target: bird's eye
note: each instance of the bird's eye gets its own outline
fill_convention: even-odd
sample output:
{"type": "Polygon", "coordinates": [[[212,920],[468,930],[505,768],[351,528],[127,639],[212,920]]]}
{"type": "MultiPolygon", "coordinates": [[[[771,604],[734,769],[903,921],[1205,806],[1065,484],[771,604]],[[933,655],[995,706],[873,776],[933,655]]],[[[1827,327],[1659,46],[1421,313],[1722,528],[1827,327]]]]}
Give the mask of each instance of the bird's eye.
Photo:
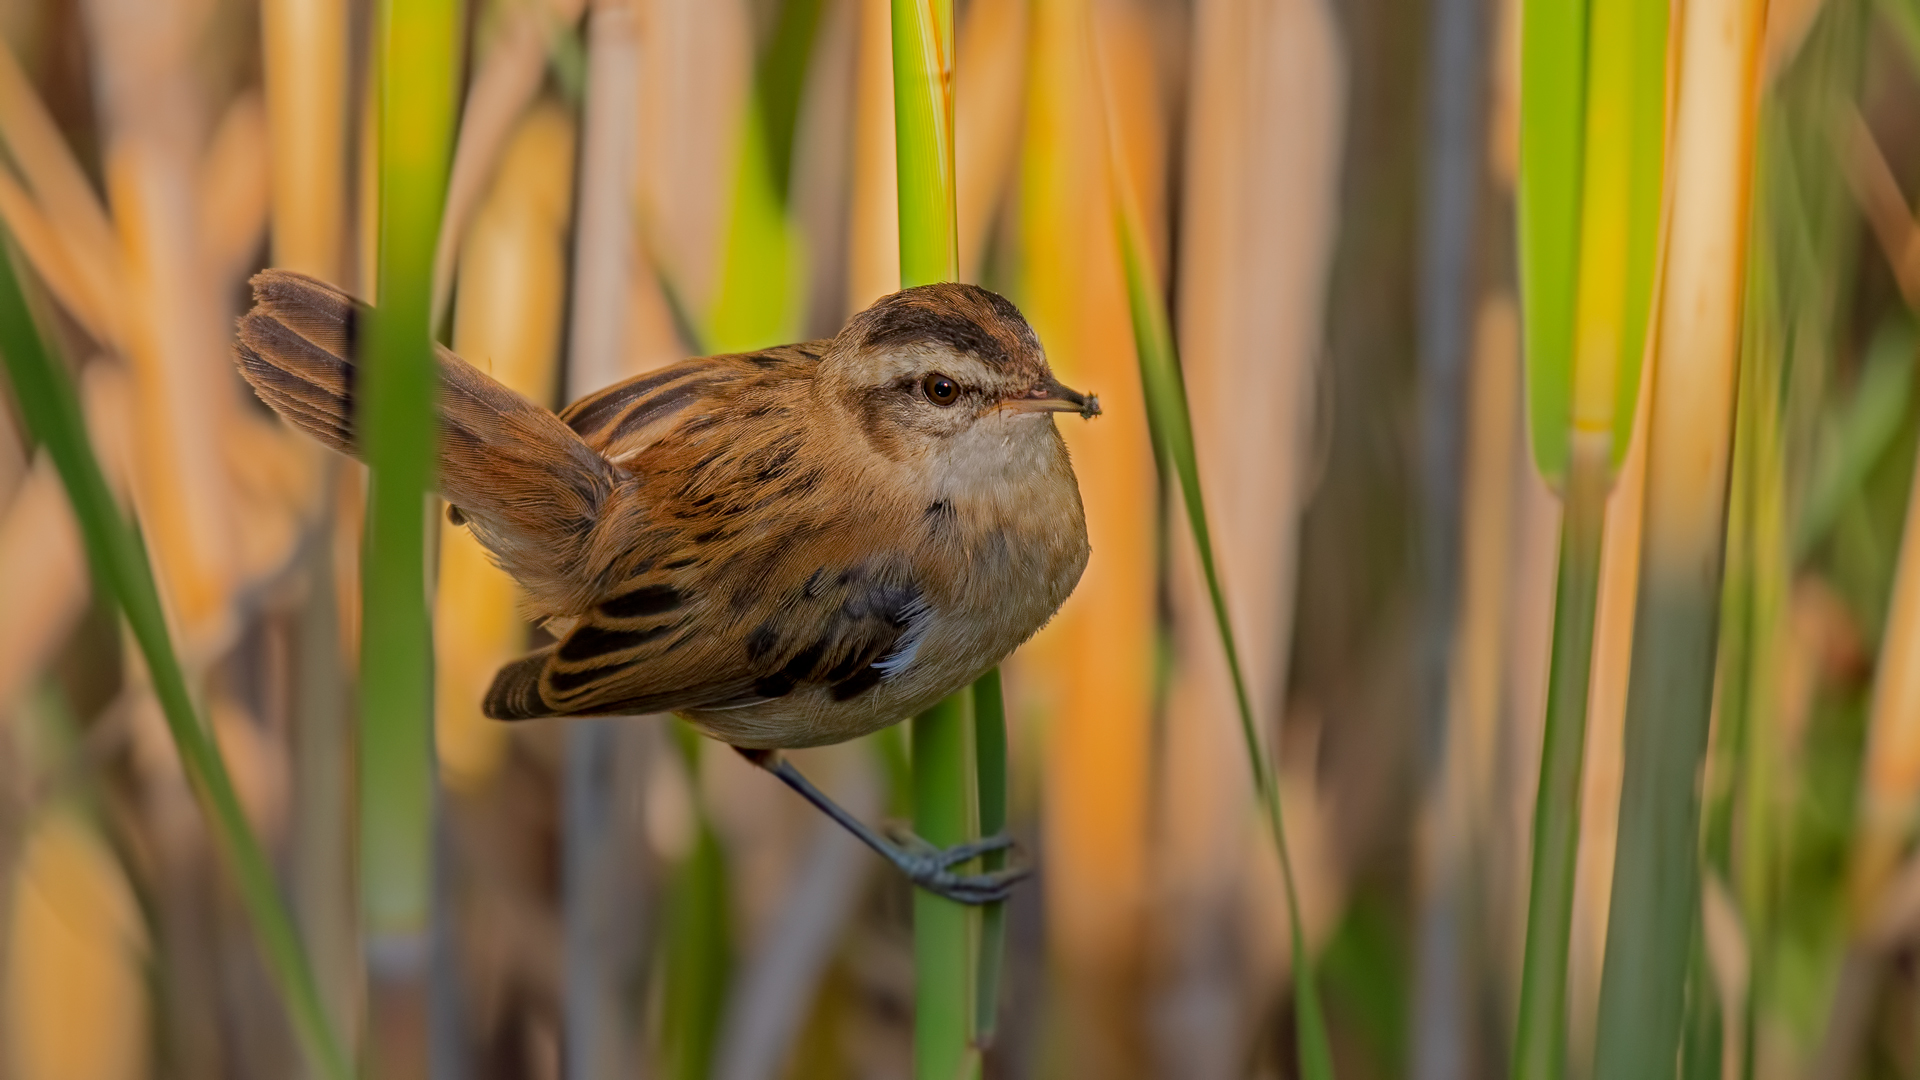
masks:
{"type": "Polygon", "coordinates": [[[935,372],[926,376],[922,383],[922,388],[928,399],[937,405],[944,407],[951,406],[958,398],[959,390],[956,384],[948,377],[935,372]]]}

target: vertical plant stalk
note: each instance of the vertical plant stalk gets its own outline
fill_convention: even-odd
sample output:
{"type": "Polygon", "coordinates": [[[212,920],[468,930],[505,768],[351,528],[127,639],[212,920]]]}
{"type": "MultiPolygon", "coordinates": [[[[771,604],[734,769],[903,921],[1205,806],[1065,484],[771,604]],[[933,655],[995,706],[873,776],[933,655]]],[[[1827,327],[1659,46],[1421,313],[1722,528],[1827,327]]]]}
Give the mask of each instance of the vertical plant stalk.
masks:
{"type": "Polygon", "coordinates": [[[1534,820],[1533,854],[1521,997],[1512,1072],[1516,1080],[1555,1080],[1565,1069],[1568,957],[1578,856],[1586,730],[1606,503],[1615,472],[1630,441],[1657,261],[1664,156],[1667,15],[1665,0],[1618,0],[1573,12],[1557,0],[1529,3],[1523,48],[1522,287],[1527,306],[1529,410],[1536,460],[1547,480],[1560,486],[1564,509],[1547,708],[1534,820]],[[1574,164],[1559,159],[1571,131],[1574,164]],[[1568,67],[1580,72],[1580,86],[1564,82],[1568,67]]]}
{"type": "Polygon", "coordinates": [[[1452,693],[1458,637],[1468,373],[1478,276],[1474,270],[1482,225],[1479,213],[1484,145],[1482,130],[1486,4],[1479,0],[1436,0],[1430,25],[1425,189],[1419,257],[1418,372],[1420,486],[1421,622],[1415,655],[1417,695],[1425,701],[1416,738],[1428,767],[1419,779],[1435,823],[1423,848],[1411,1024],[1413,1080],[1444,1080],[1469,1073],[1472,962],[1464,910],[1473,842],[1467,816],[1449,811],[1462,797],[1463,774],[1448,765],[1455,755],[1457,696],[1452,693]]]}
{"type": "Polygon", "coordinates": [[[1759,62],[1766,6],[1763,0],[1694,0],[1683,8],[1673,149],[1671,220],[1657,326],[1644,535],[1625,735],[1625,770],[1598,1028],[1595,1076],[1600,1080],[1657,1079],[1674,1076],[1691,937],[1699,912],[1700,779],[1713,695],[1737,354],[1739,347],[1759,62]]]}
{"type": "Polygon", "coordinates": [[[1881,934],[1888,887],[1900,865],[1920,800],[1920,469],[1914,470],[1873,687],[1864,764],[1848,870],[1847,895],[1850,920],[1855,936],[1870,939],[1881,934]]]}
{"type": "Polygon", "coordinates": [[[1151,434],[1160,467],[1171,466],[1177,480],[1228,666],[1257,799],[1278,855],[1287,902],[1300,1073],[1309,1080],[1325,1080],[1335,1074],[1310,953],[1307,948],[1275,772],[1261,739],[1241,665],[1214,554],[1200,482],[1189,409],[1162,289],[1148,244],[1146,226],[1116,142],[1110,113],[1113,97],[1089,33],[1092,70],[1100,74],[1105,145],[1112,188],[1116,230],[1151,434]]]}
{"type": "MultiPolygon", "coordinates": [[[[1792,562],[1786,503],[1784,344],[1780,316],[1778,264],[1772,227],[1757,214],[1746,271],[1747,294],[1734,426],[1715,710],[1718,728],[1706,767],[1702,850],[1706,870],[1726,886],[1703,894],[1703,915],[1713,914],[1717,890],[1725,919],[1704,919],[1701,929],[1711,937],[1716,920],[1744,933],[1746,943],[1770,940],[1769,896],[1775,879],[1773,838],[1777,836],[1773,773],[1781,703],[1780,643],[1785,635],[1792,562]]],[[[1758,993],[1767,978],[1768,950],[1745,947],[1746,968],[1739,980],[1726,980],[1708,940],[1708,971],[1691,970],[1688,978],[1703,991],[1717,989],[1724,1064],[1730,1076],[1750,1076],[1758,993]]],[[[1770,202],[1767,167],[1755,176],[1755,206],[1770,202]]],[[[1765,161],[1774,138],[1764,135],[1757,155],[1765,161]]],[[[1898,394],[1903,411],[1908,394],[1898,394]]]]}
{"type": "MultiPolygon", "coordinates": [[[[634,839],[632,815],[621,813],[620,790],[641,780],[633,768],[645,759],[630,750],[640,732],[629,719],[613,717],[573,720],[566,726],[566,758],[562,802],[564,1037],[563,1069],[570,1080],[634,1074],[637,1049],[624,986],[636,976],[638,950],[623,929],[647,921],[643,863],[620,849],[634,839]]],[[[587,79],[579,166],[565,400],[575,400],[619,380],[626,371],[626,314],[634,257],[632,210],[634,144],[639,103],[639,33],[636,13],[625,0],[595,0],[587,19],[587,79]]]]}
{"type": "Polygon", "coordinates": [[[1516,185],[1516,218],[1520,288],[1524,305],[1523,349],[1529,429],[1536,464],[1550,484],[1563,480],[1569,449],[1566,437],[1571,417],[1575,283],[1578,271],[1586,75],[1587,0],[1526,0],[1521,17],[1520,161],[1516,185]]]}
{"type": "MultiPolygon", "coordinates": [[[[993,836],[1007,828],[1007,738],[1000,672],[996,666],[976,681],[971,687],[979,836],[993,836]]],[[[988,904],[981,912],[976,961],[973,1041],[981,1049],[991,1045],[995,1035],[1004,949],[1005,903],[988,904]]],[[[983,871],[991,872],[1005,867],[1008,854],[1003,848],[983,856],[983,871]]]]}
{"type": "Polygon", "coordinates": [[[345,251],[347,170],[346,166],[350,15],[345,0],[269,0],[261,5],[263,68],[272,145],[272,259],[275,266],[302,271],[337,283],[345,251]]]}
{"type": "Polygon", "coordinates": [[[448,177],[460,37],[458,0],[384,0],[379,9],[378,208],[377,299],[363,374],[362,435],[370,477],[362,594],[359,802],[362,911],[371,986],[373,1058],[377,1070],[424,1075],[425,973],[433,886],[435,773],[432,734],[432,655],[425,580],[426,499],[434,471],[436,370],[429,319],[433,262],[448,177]]]}
{"type": "Polygon", "coordinates": [[[953,21],[951,0],[892,0],[892,37],[901,272],[901,288],[958,279],[958,264],[954,140],[953,21]]]}
{"type": "Polygon", "coordinates": [[[1584,747],[1608,475],[1606,446],[1604,441],[1574,448],[1569,464],[1556,588],[1547,708],[1533,826],[1533,855],[1513,1077],[1543,1080],[1561,1075],[1565,1057],[1568,953],[1579,839],[1584,747]]]}
{"type": "MultiPolygon", "coordinates": [[[[958,279],[954,141],[954,32],[951,0],[892,0],[891,12],[901,272],[902,288],[958,279]]],[[[980,837],[983,818],[1005,823],[1005,737],[996,671],[911,721],[914,828],[920,837],[941,848],[980,837]],[[982,735],[977,700],[990,693],[995,706],[986,718],[997,730],[982,735]],[[987,794],[997,801],[992,811],[982,809],[987,794]]],[[[919,890],[914,895],[916,974],[914,1074],[922,1080],[940,1080],[979,1075],[979,1037],[990,1032],[998,980],[997,957],[982,970],[983,911],[919,890]]],[[[997,949],[999,915],[990,921],[997,949]]]]}
{"type": "MultiPolygon", "coordinates": [[[[979,910],[922,890],[915,890],[913,917],[915,951],[914,1074],[917,1080],[944,1080],[979,1075],[979,1060],[973,1047],[979,910]]],[[[914,832],[930,843],[942,848],[966,842],[979,835],[973,696],[963,689],[911,721],[911,759],[914,832]]]]}
{"type": "Polygon", "coordinates": [[[139,534],[123,519],[92,450],[76,395],[64,371],[46,351],[27,308],[14,268],[11,237],[0,227],[0,351],[27,426],[53,458],[79,522],[96,580],[122,609],[148,667],[155,693],[190,785],[205,814],[218,851],[231,874],[263,954],[264,965],[281,996],[310,1075],[349,1080],[348,1058],[324,1011],[313,973],[267,860],[242,811],[231,778],[207,728],[196,714],[168,633],[154,578],[139,534]]]}

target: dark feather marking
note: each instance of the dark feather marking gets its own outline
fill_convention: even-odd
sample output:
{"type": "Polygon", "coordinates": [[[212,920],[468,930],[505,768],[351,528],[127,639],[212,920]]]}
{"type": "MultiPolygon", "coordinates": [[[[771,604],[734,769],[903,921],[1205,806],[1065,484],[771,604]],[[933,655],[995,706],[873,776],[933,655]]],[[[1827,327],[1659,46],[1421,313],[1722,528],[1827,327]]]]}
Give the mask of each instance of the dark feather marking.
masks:
{"type": "Polygon", "coordinates": [[[856,620],[878,617],[895,629],[906,628],[911,610],[921,601],[921,591],[917,586],[909,584],[903,585],[876,584],[868,589],[849,596],[843,605],[842,613],[847,619],[856,620]]]}
{"type": "Polygon", "coordinates": [[[674,570],[683,569],[695,565],[700,561],[698,557],[694,557],[690,556],[665,563],[661,566],[661,570],[674,570]]]}
{"type": "Polygon", "coordinates": [[[821,584],[825,576],[825,568],[816,568],[809,577],[802,588],[802,597],[809,600],[817,598],[821,584]]]}
{"type": "Polygon", "coordinates": [[[824,638],[815,642],[789,660],[782,670],[783,675],[795,681],[810,678],[818,666],[824,655],[829,643],[824,638]]]}
{"type": "Polygon", "coordinates": [[[830,690],[831,698],[837,702],[843,702],[860,695],[880,682],[883,674],[880,668],[870,664],[848,678],[833,684],[830,690]]]}
{"type": "Polygon", "coordinates": [[[794,679],[782,672],[757,679],[753,684],[753,691],[756,696],[768,699],[783,697],[792,691],[795,685],[794,679]]]}
{"type": "Polygon", "coordinates": [[[767,483],[785,474],[799,447],[799,439],[794,436],[786,436],[768,447],[756,452],[750,457],[764,460],[750,460],[747,464],[755,468],[755,478],[757,483],[767,483]]]}
{"type": "Polygon", "coordinates": [[[644,586],[603,602],[598,607],[602,614],[611,618],[635,618],[659,615],[677,608],[682,604],[683,598],[677,589],[668,585],[653,584],[644,586]]]}
{"type": "Polygon", "coordinates": [[[674,414],[692,404],[698,397],[720,380],[720,376],[693,377],[662,390],[654,397],[646,400],[622,416],[608,438],[612,441],[639,431],[651,424],[674,414]]]}
{"type": "Polygon", "coordinates": [[[992,362],[1004,359],[1006,351],[1000,342],[978,321],[956,312],[907,303],[897,303],[880,312],[863,342],[864,348],[877,349],[923,343],[936,344],[992,362]]]}
{"type": "Polygon", "coordinates": [[[551,670],[547,676],[548,683],[556,695],[563,695],[569,694],[584,686],[600,681],[610,674],[624,669],[625,665],[616,664],[605,666],[592,667],[568,671],[551,670]]]}
{"type": "Polygon", "coordinates": [[[785,482],[779,493],[784,498],[798,498],[812,493],[824,477],[822,472],[816,469],[800,473],[785,482]]]}
{"type": "Polygon", "coordinates": [[[824,680],[831,683],[837,683],[849,678],[861,664],[863,657],[859,652],[850,651],[822,676],[824,680]]]}
{"type": "Polygon", "coordinates": [[[747,654],[750,662],[757,664],[773,651],[778,643],[778,633],[772,622],[763,623],[750,632],[746,641],[747,654]]]}
{"type": "Polygon", "coordinates": [[[661,636],[676,627],[670,624],[630,630],[611,629],[590,624],[575,629],[561,645],[557,655],[561,660],[576,663],[583,662],[634,647],[661,636]]]}
{"type": "Polygon", "coordinates": [[[492,719],[514,720],[551,715],[552,711],[543,700],[539,687],[540,678],[551,652],[548,647],[503,666],[496,674],[482,703],[483,714],[492,719]]]}
{"type": "Polygon", "coordinates": [[[584,439],[610,422],[633,401],[670,382],[695,374],[682,367],[676,365],[607,389],[597,395],[582,399],[562,413],[561,419],[584,439]]]}
{"type": "Polygon", "coordinates": [[[683,436],[689,436],[701,433],[718,425],[723,418],[717,413],[706,413],[687,420],[680,428],[679,433],[683,436]]]}

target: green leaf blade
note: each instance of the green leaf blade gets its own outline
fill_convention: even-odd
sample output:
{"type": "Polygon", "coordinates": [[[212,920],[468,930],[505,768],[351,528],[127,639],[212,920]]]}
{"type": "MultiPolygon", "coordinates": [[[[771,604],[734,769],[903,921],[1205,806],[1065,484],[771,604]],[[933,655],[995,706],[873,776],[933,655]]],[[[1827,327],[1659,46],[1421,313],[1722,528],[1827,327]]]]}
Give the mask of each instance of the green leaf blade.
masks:
{"type": "Polygon", "coordinates": [[[270,976],[287,1009],[297,1044],[312,1074],[334,1080],[347,1080],[351,1076],[344,1047],[326,1015],[312,969],[259,841],[251,831],[218,748],[197,715],[168,633],[158,591],[138,530],[126,523],[95,457],[75,391],[64,370],[47,352],[21,291],[11,255],[11,237],[0,224],[0,353],[29,429],[50,455],[67,491],[98,583],[120,606],[146,662],[166,725],[224,863],[232,874],[270,976]]]}
{"type": "Polygon", "coordinates": [[[1522,303],[1528,425],[1536,466],[1556,488],[1565,477],[1573,385],[1574,284],[1577,275],[1584,106],[1587,0],[1526,0],[1522,10],[1520,138],[1520,166],[1516,192],[1520,294],[1522,303]]]}
{"type": "Polygon", "coordinates": [[[1158,275],[1149,253],[1137,205],[1115,160],[1111,170],[1116,190],[1115,222],[1151,436],[1159,450],[1155,461],[1173,466],[1208,590],[1216,627],[1226,655],[1240,723],[1258,800],[1280,863],[1287,901],[1300,1073],[1309,1080],[1331,1080],[1335,1073],[1311,955],[1307,948],[1275,774],[1259,734],[1218,571],[1201,487],[1189,408],[1158,275]]]}

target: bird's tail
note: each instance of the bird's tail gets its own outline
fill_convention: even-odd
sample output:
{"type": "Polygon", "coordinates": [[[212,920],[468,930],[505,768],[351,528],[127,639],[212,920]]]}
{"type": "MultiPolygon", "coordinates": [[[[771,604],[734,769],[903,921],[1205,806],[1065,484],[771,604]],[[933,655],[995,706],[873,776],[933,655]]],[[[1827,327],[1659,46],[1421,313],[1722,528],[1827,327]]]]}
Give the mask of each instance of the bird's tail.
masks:
{"type": "MultiPolygon", "coordinates": [[[[619,471],[556,417],[442,347],[438,351],[440,432],[439,487],[497,561],[529,590],[536,608],[552,612],[568,611],[590,586],[589,537],[620,480],[619,471]]],[[[239,322],[235,352],[238,368],[263,401],[291,423],[342,453],[360,455],[356,411],[357,360],[372,309],[331,285],[295,272],[268,269],[252,278],[255,306],[239,322]]]]}
{"type": "Polygon", "coordinates": [[[282,417],[340,452],[358,455],[355,421],[355,354],[368,310],[343,292],[316,279],[292,272],[267,270],[252,278],[256,306],[239,321],[235,356],[241,372],[260,397],[282,417]]]}

